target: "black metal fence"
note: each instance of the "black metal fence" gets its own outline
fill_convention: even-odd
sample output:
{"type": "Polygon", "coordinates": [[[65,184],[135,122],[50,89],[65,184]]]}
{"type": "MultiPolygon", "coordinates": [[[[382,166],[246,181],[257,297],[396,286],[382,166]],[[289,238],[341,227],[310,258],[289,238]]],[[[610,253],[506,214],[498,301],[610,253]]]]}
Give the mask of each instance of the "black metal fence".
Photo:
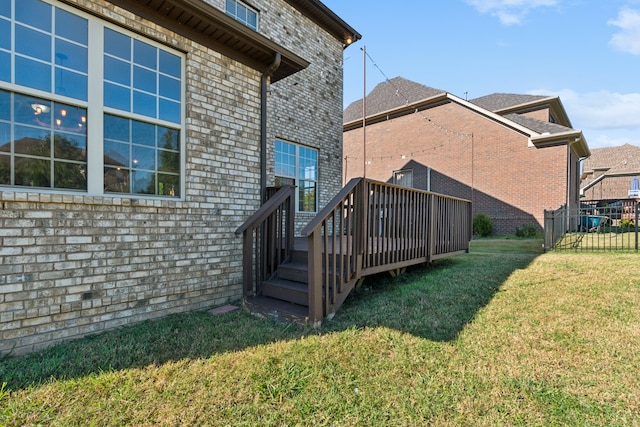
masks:
{"type": "Polygon", "coordinates": [[[578,209],[569,209],[565,206],[555,210],[544,211],[544,251],[553,250],[598,251],[610,251],[614,250],[629,251],[639,251],[639,226],[640,203],[631,200],[616,202],[603,206],[584,204],[578,209]]]}

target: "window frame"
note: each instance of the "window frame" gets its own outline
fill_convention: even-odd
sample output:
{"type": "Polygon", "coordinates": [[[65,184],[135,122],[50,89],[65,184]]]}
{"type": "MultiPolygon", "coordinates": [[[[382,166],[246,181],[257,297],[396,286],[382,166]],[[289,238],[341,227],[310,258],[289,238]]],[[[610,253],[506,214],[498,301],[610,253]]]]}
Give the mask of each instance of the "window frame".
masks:
{"type": "Polygon", "coordinates": [[[408,168],[408,169],[393,170],[393,178],[394,184],[407,188],[414,188],[413,183],[413,169],[408,168]],[[406,175],[411,179],[409,185],[402,183],[406,175]]]}
{"type": "MultiPolygon", "coordinates": [[[[73,194],[108,197],[155,198],[166,200],[184,200],[186,176],[185,130],[186,126],[186,57],[185,53],[155,40],[109,22],[98,16],[86,13],[71,6],[50,0],[38,0],[51,8],[55,26],[56,8],[87,21],[87,43],[88,49],[86,61],[87,87],[86,100],[74,98],[57,93],[54,81],[50,92],[15,83],[16,74],[15,59],[17,55],[15,44],[17,20],[16,15],[16,4],[19,0],[10,3],[11,14],[8,18],[11,41],[8,53],[11,61],[9,81],[0,80],[0,89],[9,92],[12,100],[15,95],[22,95],[46,100],[54,105],[63,104],[86,109],[86,168],[87,172],[86,189],[71,189],[14,185],[15,170],[12,170],[11,184],[0,185],[0,191],[11,191],[73,194]],[[176,56],[180,59],[179,70],[179,104],[178,123],[161,119],[157,115],[153,117],[105,106],[104,34],[107,28],[129,38],[152,46],[156,49],[158,57],[163,56],[160,52],[165,52],[176,56]],[[178,196],[165,195],[159,194],[157,183],[153,194],[133,193],[130,185],[130,192],[115,193],[106,191],[104,187],[104,154],[104,120],[107,115],[113,115],[157,126],[173,129],[179,132],[178,149],[178,196]]],[[[11,130],[8,141],[14,141],[13,127],[17,124],[12,116],[9,120],[11,130]]],[[[162,172],[157,161],[154,176],[162,172]]],[[[56,68],[56,59],[52,58],[52,67],[56,68]]],[[[156,96],[156,104],[162,95],[158,92],[156,96]]],[[[2,53],[7,53],[7,49],[0,49],[2,53]]],[[[156,71],[160,77],[159,64],[156,71]]],[[[13,160],[13,152],[8,156],[13,160]]],[[[55,42],[56,34],[52,36],[55,42]]],[[[7,17],[0,17],[6,21],[7,17]]]]}
{"type": "MultiPolygon", "coordinates": [[[[296,187],[295,196],[296,213],[317,213],[319,204],[319,151],[316,147],[311,147],[280,138],[276,138],[274,142],[274,175],[276,183],[280,182],[287,183],[292,183],[296,187]],[[286,144],[294,149],[293,156],[293,165],[288,161],[287,165],[293,168],[293,174],[279,173],[278,166],[278,143],[286,144]],[[301,159],[305,159],[300,154],[304,150],[315,153],[314,178],[312,179],[300,175],[301,167],[301,159]],[[309,182],[314,184],[314,203],[313,210],[308,210],[300,209],[301,199],[300,192],[307,188],[301,185],[301,182],[309,182]]],[[[291,157],[291,152],[282,154],[291,157]]]]}
{"type": "Polygon", "coordinates": [[[260,15],[259,10],[240,0],[225,0],[225,13],[246,26],[254,30],[254,31],[258,31],[260,20],[260,15]],[[238,6],[244,7],[247,11],[252,13],[255,17],[255,26],[247,19],[243,19],[238,13],[238,6]],[[231,3],[233,6],[233,11],[228,8],[231,3]]]}

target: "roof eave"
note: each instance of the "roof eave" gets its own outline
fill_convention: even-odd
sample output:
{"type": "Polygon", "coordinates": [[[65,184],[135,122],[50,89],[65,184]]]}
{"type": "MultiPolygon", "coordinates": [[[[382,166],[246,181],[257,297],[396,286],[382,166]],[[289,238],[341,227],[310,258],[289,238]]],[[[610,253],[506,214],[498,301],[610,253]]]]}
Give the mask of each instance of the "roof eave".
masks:
{"type": "Polygon", "coordinates": [[[272,76],[272,81],[280,80],[308,67],[310,62],[292,52],[232,18],[222,11],[202,1],[178,0],[151,1],[146,0],[107,0],[115,5],[169,29],[183,36],[202,44],[254,69],[262,72],[270,66],[278,52],[281,56],[281,65],[272,76]]]}
{"type": "Polygon", "coordinates": [[[531,137],[530,139],[532,144],[537,148],[565,145],[569,145],[580,158],[585,158],[590,156],[591,154],[587,143],[582,132],[578,130],[569,131],[551,134],[543,134],[531,137]]]}
{"type": "Polygon", "coordinates": [[[560,100],[559,96],[551,96],[544,98],[500,109],[495,111],[496,114],[505,115],[511,113],[515,113],[534,109],[548,105],[552,111],[559,124],[568,127],[573,127],[561,101],[560,100]]]}
{"type": "Polygon", "coordinates": [[[313,21],[337,39],[340,40],[345,48],[354,43],[362,38],[361,34],[350,26],[330,9],[318,0],[284,0],[288,3],[302,12],[313,21]]]}

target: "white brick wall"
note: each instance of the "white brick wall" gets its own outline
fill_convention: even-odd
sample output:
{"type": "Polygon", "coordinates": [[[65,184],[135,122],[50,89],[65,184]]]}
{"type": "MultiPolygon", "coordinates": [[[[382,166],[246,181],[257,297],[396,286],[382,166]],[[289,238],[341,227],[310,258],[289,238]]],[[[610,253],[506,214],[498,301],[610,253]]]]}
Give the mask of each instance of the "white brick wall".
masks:
{"type": "MultiPolygon", "coordinates": [[[[260,206],[260,72],[249,68],[101,0],[69,0],[85,9],[186,52],[186,188],[184,201],[86,195],[0,189],[0,354],[29,352],[63,340],[177,312],[215,306],[242,298],[241,237],[234,236],[235,229],[260,206]]],[[[340,42],[325,34],[285,2],[261,0],[254,3],[261,12],[261,32],[312,62],[309,68],[274,85],[270,91],[268,139],[271,149],[275,136],[320,149],[320,200],[323,205],[339,189],[341,173],[342,71],[342,48],[340,42]]],[[[222,1],[209,2],[223,9],[222,1]]],[[[273,179],[273,166],[269,166],[269,178],[273,179]]],[[[272,149],[268,157],[273,162],[272,149]]]]}

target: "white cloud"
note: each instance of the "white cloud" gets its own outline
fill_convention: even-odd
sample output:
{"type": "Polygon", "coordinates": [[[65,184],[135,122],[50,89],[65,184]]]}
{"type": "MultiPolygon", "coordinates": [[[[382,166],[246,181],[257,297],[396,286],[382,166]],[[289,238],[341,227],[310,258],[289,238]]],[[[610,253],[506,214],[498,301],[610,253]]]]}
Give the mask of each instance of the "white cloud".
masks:
{"type": "Polygon", "coordinates": [[[492,15],[497,16],[504,25],[513,25],[521,23],[523,18],[527,15],[530,10],[541,7],[555,6],[559,0],[467,0],[468,4],[474,7],[481,13],[488,13],[492,15]]]}
{"type": "Polygon", "coordinates": [[[609,43],[616,49],[620,51],[630,53],[636,55],[640,55],[640,10],[624,9],[619,12],[617,20],[611,20],[607,23],[620,28],[621,31],[613,35],[609,43]]]}
{"type": "Polygon", "coordinates": [[[530,94],[559,96],[561,101],[574,128],[582,130],[591,148],[622,145],[626,143],[640,145],[640,93],[633,93],[623,94],[612,92],[602,91],[587,93],[578,93],[571,90],[554,91],[542,90],[532,90],[530,94]]]}

